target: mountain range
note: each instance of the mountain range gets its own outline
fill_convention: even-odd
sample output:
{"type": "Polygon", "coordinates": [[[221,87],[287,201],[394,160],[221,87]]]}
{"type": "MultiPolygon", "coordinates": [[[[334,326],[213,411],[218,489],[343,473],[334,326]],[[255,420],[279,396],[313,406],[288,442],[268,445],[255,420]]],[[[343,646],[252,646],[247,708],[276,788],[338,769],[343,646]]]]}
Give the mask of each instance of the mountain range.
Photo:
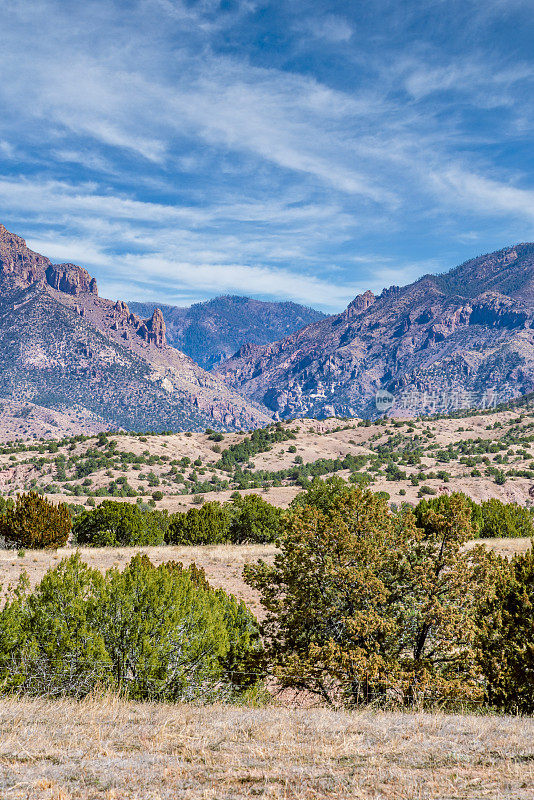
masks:
{"type": "Polygon", "coordinates": [[[52,264],[49,259],[30,250],[23,239],[0,226],[0,397],[16,403],[26,403],[63,412],[78,412],[81,419],[100,419],[102,427],[121,427],[131,430],[163,430],[200,429],[210,426],[228,428],[248,428],[267,423],[271,419],[266,412],[231,389],[219,378],[206,372],[186,355],[166,343],[164,318],[156,309],[149,319],[141,319],[122,301],[115,302],[99,297],[96,282],[83,267],[72,264],[52,264]]]}
{"type": "Polygon", "coordinates": [[[216,369],[221,378],[243,394],[281,417],[304,416],[375,416],[383,410],[377,400],[386,393],[389,405],[404,415],[454,410],[456,406],[476,406],[503,401],[532,390],[534,383],[534,244],[520,244],[470,260],[443,275],[426,275],[405,287],[391,286],[376,297],[370,290],[356,297],[343,312],[307,326],[280,341],[263,346],[248,344],[216,369]]]}
{"type": "Polygon", "coordinates": [[[71,263],[57,264],[28,248],[24,240],[0,225],[0,399],[11,430],[28,432],[33,419],[40,429],[64,419],[75,430],[122,427],[129,430],[248,429],[282,418],[301,416],[376,416],[384,412],[408,415],[454,410],[454,402],[463,407],[503,401],[534,390],[534,244],[520,244],[470,260],[442,275],[426,275],[406,287],[391,286],[375,296],[370,290],[356,297],[342,313],[328,316],[294,303],[270,303],[228,295],[187,308],[106,300],[99,296],[96,280],[82,267],[71,263]]]}
{"type": "Polygon", "coordinates": [[[269,344],[293,333],[311,323],[324,319],[326,315],[316,310],[291,302],[267,302],[240,296],[220,296],[206,302],[195,304],[189,307],[180,307],[150,303],[129,302],[129,309],[143,317],[150,317],[158,307],[161,311],[166,325],[167,342],[185,353],[204,369],[209,370],[230,357],[245,343],[252,342],[258,345],[269,344]]]}

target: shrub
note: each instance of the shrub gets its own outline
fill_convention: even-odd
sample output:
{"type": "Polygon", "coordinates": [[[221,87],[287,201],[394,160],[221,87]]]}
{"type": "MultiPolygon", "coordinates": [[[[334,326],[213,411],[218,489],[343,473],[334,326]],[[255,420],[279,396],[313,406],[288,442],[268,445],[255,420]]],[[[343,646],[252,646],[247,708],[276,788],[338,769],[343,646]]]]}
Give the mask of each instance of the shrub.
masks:
{"type": "Polygon", "coordinates": [[[173,544],[189,545],[212,544],[222,543],[228,540],[231,522],[231,515],[227,507],[216,501],[206,502],[201,508],[193,508],[184,513],[177,513],[172,515],[166,537],[166,541],[173,544]]]}
{"type": "Polygon", "coordinates": [[[34,491],[18,496],[13,507],[6,506],[4,513],[0,517],[0,535],[8,545],[20,548],[36,549],[41,548],[47,549],[61,547],[67,543],[72,524],[71,516],[65,504],[55,505],[34,491]]]}
{"type": "Polygon", "coordinates": [[[77,553],[49,571],[32,594],[27,595],[27,585],[21,583],[0,614],[0,683],[6,689],[38,694],[43,693],[85,695],[101,685],[119,690],[131,698],[160,700],[233,699],[257,680],[246,673],[247,658],[259,647],[256,622],[245,606],[221,590],[213,590],[198,574],[173,563],[156,567],[144,556],[136,555],[122,573],[113,568],[103,575],[84,564],[77,553]]]}
{"type": "Polygon", "coordinates": [[[525,537],[534,537],[534,527],[531,513],[525,508],[515,503],[504,503],[495,498],[481,502],[482,523],[480,527],[480,536],[484,538],[502,537],[506,538],[525,537]]]}
{"type": "Polygon", "coordinates": [[[501,558],[499,575],[493,595],[481,604],[478,617],[478,661],[484,675],[486,688],[486,699],[489,704],[507,713],[534,714],[534,555],[532,549],[525,554],[515,557],[510,564],[501,558]]]}
{"type": "Polygon", "coordinates": [[[431,511],[440,514],[449,514],[451,506],[451,498],[461,497],[464,507],[469,510],[470,532],[470,538],[474,538],[478,536],[482,523],[482,513],[480,507],[476,502],[466,495],[457,491],[452,495],[444,494],[430,500],[422,499],[417,505],[414,510],[416,524],[420,527],[424,527],[424,521],[428,516],[431,511]]]}
{"type": "Polygon", "coordinates": [[[79,544],[84,544],[94,546],[158,545],[164,542],[169,521],[166,511],[150,511],[127,502],[104,501],[101,505],[91,510],[85,510],[75,521],[73,527],[73,538],[79,544]]]}
{"type": "Polygon", "coordinates": [[[229,533],[230,540],[236,544],[247,542],[274,542],[278,536],[280,531],[281,510],[268,502],[255,493],[243,497],[239,496],[233,500],[231,511],[232,517],[229,533]]]}
{"type": "Polygon", "coordinates": [[[305,491],[298,494],[291,503],[291,508],[295,509],[307,506],[312,506],[326,512],[330,507],[336,503],[339,496],[351,493],[352,489],[343,479],[338,476],[333,476],[324,480],[316,478],[310,483],[305,491]]]}
{"type": "Polygon", "coordinates": [[[259,592],[266,614],[262,627],[266,646],[265,660],[283,685],[312,692],[331,704],[343,699],[348,705],[389,698],[393,690],[404,703],[422,702],[429,691],[435,696],[469,698],[478,691],[474,673],[474,608],[485,582],[485,550],[479,547],[467,553],[463,545],[472,535],[469,506],[459,494],[453,495],[438,509],[431,508],[421,513],[420,527],[409,509],[392,514],[385,500],[369,491],[358,488],[331,495],[326,502],[295,507],[284,517],[279,551],[272,566],[263,562],[245,567],[245,581],[259,592]]]}

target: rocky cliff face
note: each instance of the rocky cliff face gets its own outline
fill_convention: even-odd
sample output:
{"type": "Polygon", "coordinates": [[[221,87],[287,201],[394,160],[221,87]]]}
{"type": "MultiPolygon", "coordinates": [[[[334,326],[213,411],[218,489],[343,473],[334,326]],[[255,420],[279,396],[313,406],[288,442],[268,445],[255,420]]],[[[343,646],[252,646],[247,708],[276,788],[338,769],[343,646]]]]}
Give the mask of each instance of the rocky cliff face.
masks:
{"type": "Polygon", "coordinates": [[[51,262],[46,258],[30,250],[22,238],[9,232],[4,226],[0,224],[0,275],[13,281],[20,285],[26,286],[43,279],[51,262]]]}
{"type": "Polygon", "coordinates": [[[56,265],[51,263],[49,259],[30,250],[27,246],[25,240],[18,236],[9,232],[4,226],[0,224],[0,276],[11,283],[23,287],[29,286],[37,282],[45,282],[53,288],[64,293],[75,295],[82,293],[98,294],[96,280],[82,267],[70,263],[56,265]]]}
{"type": "Polygon", "coordinates": [[[270,422],[270,416],[264,410],[240,396],[217,377],[207,373],[184,354],[167,344],[164,317],[156,308],[148,319],[140,318],[123,302],[114,303],[98,296],[96,282],[84,268],[71,264],[54,265],[46,258],[28,249],[23,239],[0,227],[0,396],[15,402],[23,402],[75,414],[89,414],[111,427],[160,430],[203,429],[207,426],[246,429],[270,422]]]}
{"type": "Polygon", "coordinates": [[[98,295],[97,283],[84,268],[71,264],[60,264],[58,265],[51,265],[47,268],[45,273],[47,282],[51,287],[57,290],[68,294],[75,295],[85,292],[98,295]]]}
{"type": "Polygon", "coordinates": [[[392,394],[398,413],[422,413],[451,410],[459,395],[463,394],[462,405],[477,405],[492,390],[503,400],[531,390],[534,386],[534,244],[523,244],[472,260],[444,275],[426,276],[406,287],[391,287],[376,298],[370,291],[354,299],[344,312],[307,327],[277,343],[247,351],[243,349],[218,368],[218,373],[235,388],[282,416],[313,415],[375,415],[383,411],[376,406],[376,393],[384,389],[392,394]]]}

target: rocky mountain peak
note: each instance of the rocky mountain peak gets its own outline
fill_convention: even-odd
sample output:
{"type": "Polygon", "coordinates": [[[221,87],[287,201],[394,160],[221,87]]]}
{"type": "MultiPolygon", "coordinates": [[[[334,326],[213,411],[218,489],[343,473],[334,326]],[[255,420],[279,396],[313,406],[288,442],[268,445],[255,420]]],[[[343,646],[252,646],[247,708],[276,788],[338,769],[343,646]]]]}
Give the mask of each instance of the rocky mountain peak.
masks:
{"type": "Polygon", "coordinates": [[[19,286],[25,287],[43,280],[54,289],[72,295],[76,295],[86,292],[97,296],[98,292],[96,280],[82,267],[70,263],[60,264],[52,264],[49,259],[29,249],[24,239],[18,235],[13,234],[0,224],[0,275],[4,278],[19,286]]]}
{"type": "Polygon", "coordinates": [[[165,322],[161,309],[152,309],[141,317],[132,312],[124,302],[115,302],[98,296],[96,282],[84,268],[71,263],[54,264],[47,258],[31,251],[22,238],[11,233],[2,226],[0,230],[0,395],[46,407],[66,409],[96,415],[103,425],[135,430],[205,429],[208,424],[245,430],[268,422],[270,417],[265,411],[241,397],[215,376],[210,375],[185,355],[167,344],[165,322]]]}
{"type": "Polygon", "coordinates": [[[345,312],[345,317],[350,318],[362,313],[364,311],[375,302],[375,296],[372,291],[368,290],[362,294],[357,296],[348,306],[345,312]]]}

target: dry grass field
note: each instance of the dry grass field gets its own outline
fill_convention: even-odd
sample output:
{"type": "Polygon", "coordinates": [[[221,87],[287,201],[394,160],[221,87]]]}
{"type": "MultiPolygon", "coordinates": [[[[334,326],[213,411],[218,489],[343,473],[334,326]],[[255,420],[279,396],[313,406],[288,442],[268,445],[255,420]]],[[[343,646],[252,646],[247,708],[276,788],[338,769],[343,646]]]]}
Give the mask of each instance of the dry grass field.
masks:
{"type": "MultiPolygon", "coordinates": [[[[187,567],[193,562],[205,570],[207,578],[215,588],[221,588],[246,602],[256,616],[261,616],[261,609],[256,592],[244,583],[242,575],[244,565],[262,559],[270,563],[274,557],[277,548],[271,544],[243,545],[223,544],[225,545],[102,548],[82,547],[77,548],[83,560],[92,567],[104,571],[112,567],[122,569],[137,552],[145,553],[156,566],[168,560],[180,561],[187,567]]],[[[55,550],[27,550],[20,557],[15,550],[0,549],[0,599],[9,586],[15,583],[23,570],[27,573],[32,586],[38,583],[49,568],[58,564],[60,560],[76,552],[76,548],[66,547],[55,550]]],[[[480,543],[506,557],[525,552],[531,547],[530,538],[498,539],[474,540],[470,546],[480,543]]]]}
{"type": "Polygon", "coordinates": [[[0,703],[0,797],[4,800],[240,800],[251,797],[275,800],[312,800],[325,798],[386,800],[530,800],[534,795],[534,719],[503,717],[365,711],[352,713],[322,709],[299,709],[139,704],[109,696],[82,701],[62,700],[3,699],[0,703]]]}

